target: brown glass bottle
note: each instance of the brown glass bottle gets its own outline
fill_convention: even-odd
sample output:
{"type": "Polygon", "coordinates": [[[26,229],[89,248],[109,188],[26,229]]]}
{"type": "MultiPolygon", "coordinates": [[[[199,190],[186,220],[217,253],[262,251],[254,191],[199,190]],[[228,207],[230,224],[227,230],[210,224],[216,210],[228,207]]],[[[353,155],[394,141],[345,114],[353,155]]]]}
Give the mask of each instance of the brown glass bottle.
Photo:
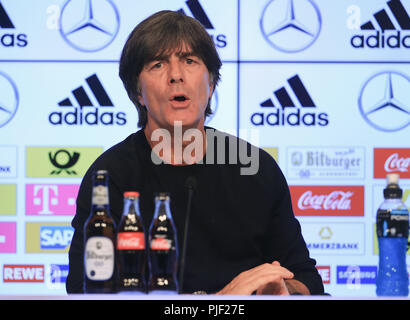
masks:
{"type": "Polygon", "coordinates": [[[116,228],[115,223],[111,216],[108,195],[108,172],[104,170],[99,170],[94,173],[93,178],[92,201],[90,215],[84,226],[84,293],[110,293],[115,292],[115,234],[116,228]]]}

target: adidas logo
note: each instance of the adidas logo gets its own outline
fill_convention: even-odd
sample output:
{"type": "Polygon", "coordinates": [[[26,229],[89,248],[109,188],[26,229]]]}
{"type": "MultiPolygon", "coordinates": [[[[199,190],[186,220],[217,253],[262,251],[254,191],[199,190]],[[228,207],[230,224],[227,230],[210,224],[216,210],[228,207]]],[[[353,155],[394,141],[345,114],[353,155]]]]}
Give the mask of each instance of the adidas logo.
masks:
{"type": "MultiPolygon", "coordinates": [[[[186,3],[193,17],[194,18],[199,21],[208,32],[214,41],[215,45],[219,48],[223,48],[227,46],[227,39],[226,35],[222,34],[214,34],[215,29],[211,21],[207,15],[205,11],[198,0],[187,0],[186,3]]],[[[185,11],[182,8],[176,11],[185,15],[186,15],[185,11]]]]}
{"type": "Polygon", "coordinates": [[[1,2],[0,3],[0,44],[5,47],[26,47],[28,43],[27,39],[27,35],[22,33],[15,33],[14,31],[15,27],[12,21],[6,11],[1,2]],[[3,29],[11,31],[3,33],[3,29]]]}
{"type": "Polygon", "coordinates": [[[328,114],[323,112],[319,113],[314,102],[303,83],[298,75],[295,75],[287,80],[291,90],[288,90],[284,87],[279,88],[273,92],[276,99],[280,106],[281,107],[276,106],[273,100],[269,98],[259,104],[265,110],[262,112],[256,112],[252,114],[251,119],[252,124],[256,126],[268,125],[271,126],[283,126],[287,125],[294,126],[327,126],[329,123],[328,114]],[[300,107],[295,104],[295,100],[299,103],[300,107]],[[293,97],[288,93],[291,92],[293,97]]]}
{"type": "Polygon", "coordinates": [[[54,125],[61,125],[65,124],[70,125],[119,125],[121,126],[126,124],[126,114],[123,112],[114,112],[108,109],[114,108],[114,105],[96,74],[94,74],[85,79],[88,86],[87,87],[81,86],[71,91],[76,105],[74,105],[70,97],[64,99],[59,102],[58,105],[61,109],[50,113],[48,118],[50,123],[54,125]],[[92,94],[87,93],[86,88],[88,88],[92,94]],[[95,98],[95,102],[91,101],[93,96],[95,98]]]}
{"type": "Polygon", "coordinates": [[[387,2],[389,10],[382,9],[374,14],[374,22],[371,20],[361,25],[360,29],[364,31],[364,32],[377,30],[370,35],[364,34],[360,34],[354,35],[351,39],[351,45],[355,48],[402,48],[400,47],[410,48],[410,17],[400,0],[391,0],[387,2]],[[406,33],[403,35],[402,31],[406,33]]]}

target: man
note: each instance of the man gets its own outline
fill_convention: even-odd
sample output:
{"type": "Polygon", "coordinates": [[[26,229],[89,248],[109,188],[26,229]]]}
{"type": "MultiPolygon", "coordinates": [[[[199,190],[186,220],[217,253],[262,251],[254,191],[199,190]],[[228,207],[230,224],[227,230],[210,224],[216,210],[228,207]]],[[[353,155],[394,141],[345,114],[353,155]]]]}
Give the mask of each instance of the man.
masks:
{"type": "Polygon", "coordinates": [[[69,253],[70,262],[67,289],[68,293],[82,292],[83,274],[83,225],[90,212],[91,192],[91,173],[98,169],[108,170],[110,177],[109,193],[111,209],[114,220],[119,221],[122,210],[122,195],[125,190],[137,190],[141,195],[140,203],[143,222],[148,230],[154,210],[154,194],[159,191],[171,192],[171,209],[178,234],[178,243],[182,244],[187,202],[186,181],[194,177],[197,184],[192,201],[192,211],[189,224],[183,291],[187,293],[202,291],[219,294],[323,294],[322,282],[304,242],[299,224],[293,215],[289,191],[285,178],[274,160],[264,151],[246,143],[243,149],[244,141],[204,126],[205,118],[211,113],[210,106],[211,97],[219,80],[221,63],[212,40],[200,23],[189,17],[173,11],[161,11],[141,22],[130,35],[124,47],[120,62],[120,76],[130,98],[137,108],[139,115],[139,126],[143,128],[107,151],[94,162],[83,179],[77,200],[77,212],[72,224],[75,230],[69,253]],[[257,160],[256,170],[244,173],[241,161],[243,155],[251,153],[251,168],[257,160]],[[230,148],[232,143],[239,144],[239,150],[230,148]]]}

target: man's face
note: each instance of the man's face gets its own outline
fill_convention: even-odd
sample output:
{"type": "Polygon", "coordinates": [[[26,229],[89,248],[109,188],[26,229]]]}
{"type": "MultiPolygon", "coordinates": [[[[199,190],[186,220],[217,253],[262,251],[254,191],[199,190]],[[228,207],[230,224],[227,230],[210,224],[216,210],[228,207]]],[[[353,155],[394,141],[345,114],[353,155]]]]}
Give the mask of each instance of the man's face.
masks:
{"type": "Polygon", "coordinates": [[[174,121],[181,121],[184,128],[201,128],[204,124],[206,106],[212,94],[213,87],[210,83],[210,75],[203,61],[197,56],[193,55],[189,47],[183,46],[182,50],[170,52],[145,65],[139,76],[139,82],[141,94],[139,98],[140,103],[146,106],[148,119],[147,126],[152,130],[159,128],[171,129],[174,125],[174,121]]]}

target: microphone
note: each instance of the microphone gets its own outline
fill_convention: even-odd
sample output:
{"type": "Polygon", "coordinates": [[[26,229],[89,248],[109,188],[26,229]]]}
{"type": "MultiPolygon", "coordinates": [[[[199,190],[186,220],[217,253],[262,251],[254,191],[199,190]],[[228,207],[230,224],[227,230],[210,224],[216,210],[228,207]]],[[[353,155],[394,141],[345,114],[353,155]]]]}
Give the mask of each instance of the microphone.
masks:
{"type": "Polygon", "coordinates": [[[197,181],[195,177],[191,176],[190,176],[186,179],[185,186],[185,187],[188,191],[188,198],[186,215],[185,220],[184,236],[182,248],[181,263],[180,267],[179,282],[179,293],[181,294],[183,291],[184,272],[185,266],[186,249],[187,243],[187,238],[189,222],[189,219],[191,211],[191,207],[192,197],[197,185],[197,181]]]}

